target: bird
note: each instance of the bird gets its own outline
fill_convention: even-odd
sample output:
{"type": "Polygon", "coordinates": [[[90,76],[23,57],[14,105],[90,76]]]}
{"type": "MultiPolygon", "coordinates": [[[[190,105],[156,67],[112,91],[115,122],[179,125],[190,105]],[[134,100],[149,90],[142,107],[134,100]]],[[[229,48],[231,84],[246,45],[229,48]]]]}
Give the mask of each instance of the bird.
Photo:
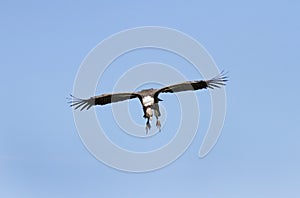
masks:
{"type": "Polygon", "coordinates": [[[219,88],[226,85],[226,83],[228,80],[227,73],[223,71],[216,76],[208,80],[202,80],[188,81],[164,87],[157,89],[152,88],[148,89],[144,89],[140,91],[134,92],[115,93],[107,94],[103,94],[85,99],[78,98],[70,94],[71,97],[69,102],[71,107],[75,110],[77,109],[81,111],[83,110],[87,110],[96,105],[106,105],[112,103],[123,101],[131,99],[138,98],[141,103],[143,110],[144,115],[143,116],[146,120],[146,124],[145,129],[147,134],[151,127],[150,121],[152,120],[153,116],[153,111],[156,118],[156,126],[161,132],[161,123],[159,119],[161,115],[158,103],[163,100],[158,97],[162,93],[173,93],[187,91],[194,91],[204,89],[212,89],[219,88]]]}

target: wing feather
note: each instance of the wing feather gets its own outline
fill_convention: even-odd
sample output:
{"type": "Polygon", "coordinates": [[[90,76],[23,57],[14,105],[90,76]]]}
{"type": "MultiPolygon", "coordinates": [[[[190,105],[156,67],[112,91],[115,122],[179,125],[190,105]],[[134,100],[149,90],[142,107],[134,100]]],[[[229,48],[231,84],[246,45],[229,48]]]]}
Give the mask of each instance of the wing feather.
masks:
{"type": "Polygon", "coordinates": [[[134,93],[116,93],[114,94],[104,94],[86,99],[84,99],[78,98],[72,95],[71,96],[71,101],[69,101],[71,107],[74,107],[74,109],[78,109],[82,110],[86,109],[87,110],[91,108],[92,106],[97,105],[105,105],[111,103],[118,102],[130,99],[137,98],[138,96],[138,98],[142,97],[138,94],[134,93]]]}
{"type": "Polygon", "coordinates": [[[189,81],[165,87],[157,90],[157,91],[155,94],[156,98],[160,93],[172,93],[186,91],[192,91],[201,89],[205,89],[210,88],[210,89],[219,88],[222,86],[224,86],[228,80],[228,77],[227,77],[225,72],[221,72],[219,75],[211,79],[206,81],[202,80],[198,81],[189,81]]]}

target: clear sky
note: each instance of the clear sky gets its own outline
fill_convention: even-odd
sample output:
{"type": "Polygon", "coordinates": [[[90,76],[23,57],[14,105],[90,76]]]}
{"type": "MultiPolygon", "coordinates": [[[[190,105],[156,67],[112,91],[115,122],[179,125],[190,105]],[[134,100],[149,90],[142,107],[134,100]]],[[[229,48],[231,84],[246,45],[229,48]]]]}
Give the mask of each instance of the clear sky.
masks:
{"type": "MultiPolygon", "coordinates": [[[[284,1],[153,1],[149,2],[133,1],[122,2],[106,1],[30,1],[3,1],[0,6],[1,66],[0,80],[1,100],[0,151],[0,197],[174,197],[226,197],[230,198],[277,197],[297,197],[300,193],[300,126],[299,105],[300,97],[299,86],[300,3],[294,0],[284,1]],[[227,99],[227,113],[222,135],[213,150],[203,159],[196,157],[209,120],[209,94],[205,92],[197,93],[201,109],[201,117],[198,133],[189,148],[178,160],[166,167],[152,172],[142,173],[130,173],[116,170],[101,163],[90,154],[81,141],[75,126],[71,109],[68,106],[66,98],[72,91],[75,78],[80,65],[86,55],[100,42],[114,33],[130,28],[151,25],[173,28],[188,34],[202,44],[212,56],[219,68],[229,71],[230,81],[226,87],[227,99]]],[[[168,64],[183,72],[188,79],[203,78],[191,69],[181,69],[189,64],[176,57],[161,51],[141,50],[129,54],[115,61],[98,88],[99,92],[110,92],[114,88],[111,82],[124,72],[116,69],[118,65],[124,64],[133,66],[145,62],[154,61],[168,64]]],[[[144,140],[151,150],[151,140],[155,140],[154,147],[161,144],[159,136],[167,139],[173,137],[166,132],[151,138],[138,138],[133,149],[129,136],[124,140],[119,138],[124,137],[111,118],[111,106],[107,106],[97,110],[99,121],[112,126],[112,133],[107,135],[115,142],[129,149],[143,150],[144,140]]],[[[138,101],[131,101],[130,108],[133,119],[140,124],[145,124],[138,101]]],[[[178,103],[172,96],[162,97],[167,110],[178,103]]],[[[178,122],[178,117],[174,116],[174,122],[178,122]]]]}

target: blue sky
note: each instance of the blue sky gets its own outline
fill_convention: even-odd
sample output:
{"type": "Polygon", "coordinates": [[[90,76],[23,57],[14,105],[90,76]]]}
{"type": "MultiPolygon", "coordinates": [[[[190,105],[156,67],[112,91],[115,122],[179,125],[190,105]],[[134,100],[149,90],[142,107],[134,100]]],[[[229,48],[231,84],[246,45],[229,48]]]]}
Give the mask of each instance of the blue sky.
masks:
{"type": "MultiPolygon", "coordinates": [[[[0,83],[2,107],[0,133],[0,197],[121,197],[183,197],[295,197],[300,194],[299,187],[300,176],[299,109],[300,93],[297,87],[299,83],[300,3],[296,1],[253,1],[249,2],[233,1],[153,1],[149,2],[133,1],[128,2],[74,1],[10,1],[2,2],[0,7],[1,63],[0,83]],[[219,68],[229,71],[230,81],[226,87],[227,97],[227,114],[222,134],[216,146],[205,158],[199,159],[197,155],[209,117],[209,94],[202,92],[197,94],[202,110],[199,130],[192,144],[182,156],[169,166],[153,172],[136,174],[119,171],[109,167],[96,160],[86,149],[77,133],[72,113],[66,102],[66,98],[72,91],[75,78],[81,62],[91,49],[101,41],[113,34],[128,28],[151,25],[162,26],[177,29],[191,36],[203,45],[213,57],[219,68]]],[[[175,65],[176,69],[183,70],[178,57],[156,51],[146,50],[123,58],[127,64],[137,65],[145,61],[153,60],[175,65]]],[[[135,121],[144,124],[138,102],[129,105],[135,121]]],[[[106,123],[115,124],[110,119],[111,108],[108,106],[96,111],[98,116],[105,114],[106,123]]],[[[98,87],[99,92],[109,92],[113,88],[110,82],[98,87]]],[[[189,69],[183,74],[192,79],[202,78],[189,69]]],[[[165,105],[176,105],[176,100],[170,96],[165,96],[165,105]]],[[[109,135],[125,147],[127,142],[119,139],[122,135],[109,135]]],[[[122,57],[113,64],[122,64],[122,57]]],[[[150,139],[138,139],[149,143],[150,139]]],[[[119,133],[113,125],[114,133],[119,133]]],[[[110,72],[116,74],[112,67],[110,72]]]]}

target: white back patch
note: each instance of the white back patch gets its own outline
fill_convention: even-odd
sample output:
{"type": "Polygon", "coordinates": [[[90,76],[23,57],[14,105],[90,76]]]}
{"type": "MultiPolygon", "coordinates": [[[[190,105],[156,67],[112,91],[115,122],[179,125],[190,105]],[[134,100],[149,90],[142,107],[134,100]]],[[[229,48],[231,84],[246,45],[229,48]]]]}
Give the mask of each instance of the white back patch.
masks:
{"type": "Polygon", "coordinates": [[[154,98],[150,96],[145,96],[147,97],[143,97],[142,101],[144,106],[150,106],[154,104],[154,98]]]}

